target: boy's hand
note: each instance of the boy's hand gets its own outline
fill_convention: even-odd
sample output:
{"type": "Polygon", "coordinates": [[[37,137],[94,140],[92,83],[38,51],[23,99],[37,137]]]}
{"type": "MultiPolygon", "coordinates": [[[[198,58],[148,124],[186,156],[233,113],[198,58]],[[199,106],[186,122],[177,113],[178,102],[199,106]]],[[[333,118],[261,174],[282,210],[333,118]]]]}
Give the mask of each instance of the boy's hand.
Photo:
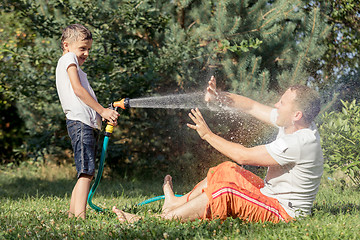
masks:
{"type": "Polygon", "coordinates": [[[207,83],[209,84],[207,88],[207,91],[205,97],[205,101],[208,102],[209,102],[217,98],[218,97],[218,93],[216,89],[216,80],[214,76],[211,76],[211,78],[209,82],[207,83]]]}
{"type": "Polygon", "coordinates": [[[104,109],[100,115],[101,115],[104,120],[106,120],[110,123],[114,125],[118,124],[117,123],[117,119],[120,114],[116,111],[108,108],[104,108],[104,109]]]}

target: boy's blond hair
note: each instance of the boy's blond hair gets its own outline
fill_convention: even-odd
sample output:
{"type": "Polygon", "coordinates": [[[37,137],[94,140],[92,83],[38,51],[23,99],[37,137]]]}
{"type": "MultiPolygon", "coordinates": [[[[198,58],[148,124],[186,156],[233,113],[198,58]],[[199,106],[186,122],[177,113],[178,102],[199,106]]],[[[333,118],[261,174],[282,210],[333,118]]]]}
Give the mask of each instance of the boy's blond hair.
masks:
{"type": "Polygon", "coordinates": [[[68,26],[63,30],[63,32],[61,38],[61,47],[63,51],[64,49],[64,41],[66,41],[70,43],[72,43],[76,41],[91,40],[92,40],[92,34],[87,28],[80,24],[73,24],[68,26]]]}

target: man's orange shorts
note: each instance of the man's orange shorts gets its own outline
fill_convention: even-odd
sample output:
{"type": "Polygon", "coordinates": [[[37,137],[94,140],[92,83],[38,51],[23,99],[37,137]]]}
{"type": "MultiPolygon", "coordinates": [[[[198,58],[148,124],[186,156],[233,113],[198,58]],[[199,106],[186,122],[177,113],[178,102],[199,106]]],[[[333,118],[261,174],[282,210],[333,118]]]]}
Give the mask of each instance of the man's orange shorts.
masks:
{"type": "Polygon", "coordinates": [[[225,162],[217,166],[209,169],[207,176],[207,187],[203,191],[207,194],[209,201],[204,215],[204,219],[226,219],[227,217],[240,218],[247,222],[263,222],[268,221],[276,223],[283,221],[288,222],[292,219],[286,212],[276,199],[264,195],[259,191],[264,185],[263,180],[251,172],[232,162],[225,162]]]}

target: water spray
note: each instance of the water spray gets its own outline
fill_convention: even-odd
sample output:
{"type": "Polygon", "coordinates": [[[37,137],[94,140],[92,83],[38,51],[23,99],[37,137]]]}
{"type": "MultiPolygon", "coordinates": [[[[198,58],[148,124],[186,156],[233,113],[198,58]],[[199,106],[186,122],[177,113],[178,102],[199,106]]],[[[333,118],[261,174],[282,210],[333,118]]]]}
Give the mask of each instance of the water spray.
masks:
{"type": "Polygon", "coordinates": [[[204,96],[205,96],[203,92],[194,92],[196,93],[178,94],[174,94],[162,96],[155,96],[138,98],[132,99],[126,98],[119,101],[113,103],[113,105],[124,109],[130,108],[137,108],[168,109],[192,109],[196,108],[203,109],[208,109],[206,102],[204,102],[204,96]]]}
{"type": "MultiPolygon", "coordinates": [[[[204,101],[204,92],[194,92],[196,93],[182,94],[176,94],[164,96],[159,96],[140,98],[134,99],[124,98],[119,101],[114,102],[110,104],[110,108],[117,111],[119,107],[123,109],[136,108],[155,108],[178,109],[192,109],[196,108],[201,109],[206,109],[214,111],[219,110],[219,106],[211,106],[204,101]]],[[[98,212],[104,212],[105,210],[99,207],[92,203],[92,198],[96,190],[102,176],[106,155],[109,138],[113,132],[114,125],[113,127],[108,121],[105,130],[105,135],[103,143],[102,151],[100,159],[99,167],[95,181],[91,188],[87,199],[89,206],[98,212]]],[[[164,196],[159,196],[147,200],[141,203],[137,204],[139,206],[155,201],[159,200],[164,198],[164,196]]],[[[180,197],[182,195],[176,195],[176,197],[180,197]]]]}
{"type": "MultiPolygon", "coordinates": [[[[100,159],[99,167],[94,184],[92,186],[89,192],[87,201],[90,207],[94,209],[95,211],[100,212],[104,212],[105,210],[98,206],[93,203],[92,200],[94,194],[100,182],[103,172],[106,155],[108,143],[110,137],[113,132],[114,127],[111,123],[107,122],[104,135],[105,135],[103,143],[102,151],[100,159]]],[[[130,107],[130,99],[128,98],[124,98],[119,101],[110,104],[109,108],[114,110],[117,111],[119,107],[123,109],[129,109],[130,107]]],[[[159,196],[147,200],[136,205],[140,206],[156,201],[163,199],[164,199],[164,196],[159,196]]],[[[176,195],[178,197],[182,195],[176,195]]]]}

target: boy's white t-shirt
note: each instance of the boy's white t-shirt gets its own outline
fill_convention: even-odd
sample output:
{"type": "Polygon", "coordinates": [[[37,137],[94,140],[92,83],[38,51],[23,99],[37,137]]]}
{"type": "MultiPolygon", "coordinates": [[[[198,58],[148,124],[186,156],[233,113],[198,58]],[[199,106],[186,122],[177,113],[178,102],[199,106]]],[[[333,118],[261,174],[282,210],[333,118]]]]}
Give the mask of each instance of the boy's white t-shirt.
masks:
{"type": "MultiPolygon", "coordinates": [[[[320,182],[323,172],[323,155],[320,143],[320,137],[313,122],[309,128],[299,130],[292,134],[285,134],[284,128],[279,127],[279,132],[276,140],[266,145],[266,148],[270,155],[277,161],[279,165],[269,167],[265,180],[265,186],[260,191],[265,195],[277,199],[291,217],[296,217],[310,214],[312,206],[319,188],[320,182]]],[[[273,109],[271,113],[271,121],[276,127],[277,109],[273,109]]]]}
{"type": "Polygon", "coordinates": [[[56,70],[56,85],[58,94],[61,104],[63,110],[65,114],[67,119],[74,120],[78,120],[88,125],[93,128],[101,129],[101,116],[93,109],[83,102],[80,98],[76,96],[72,87],[67,70],[71,64],[76,64],[81,84],[96,101],[97,101],[96,95],[91,87],[87,78],[87,74],[81,70],[77,60],[76,54],[72,52],[68,52],[59,59],[56,70]]]}

